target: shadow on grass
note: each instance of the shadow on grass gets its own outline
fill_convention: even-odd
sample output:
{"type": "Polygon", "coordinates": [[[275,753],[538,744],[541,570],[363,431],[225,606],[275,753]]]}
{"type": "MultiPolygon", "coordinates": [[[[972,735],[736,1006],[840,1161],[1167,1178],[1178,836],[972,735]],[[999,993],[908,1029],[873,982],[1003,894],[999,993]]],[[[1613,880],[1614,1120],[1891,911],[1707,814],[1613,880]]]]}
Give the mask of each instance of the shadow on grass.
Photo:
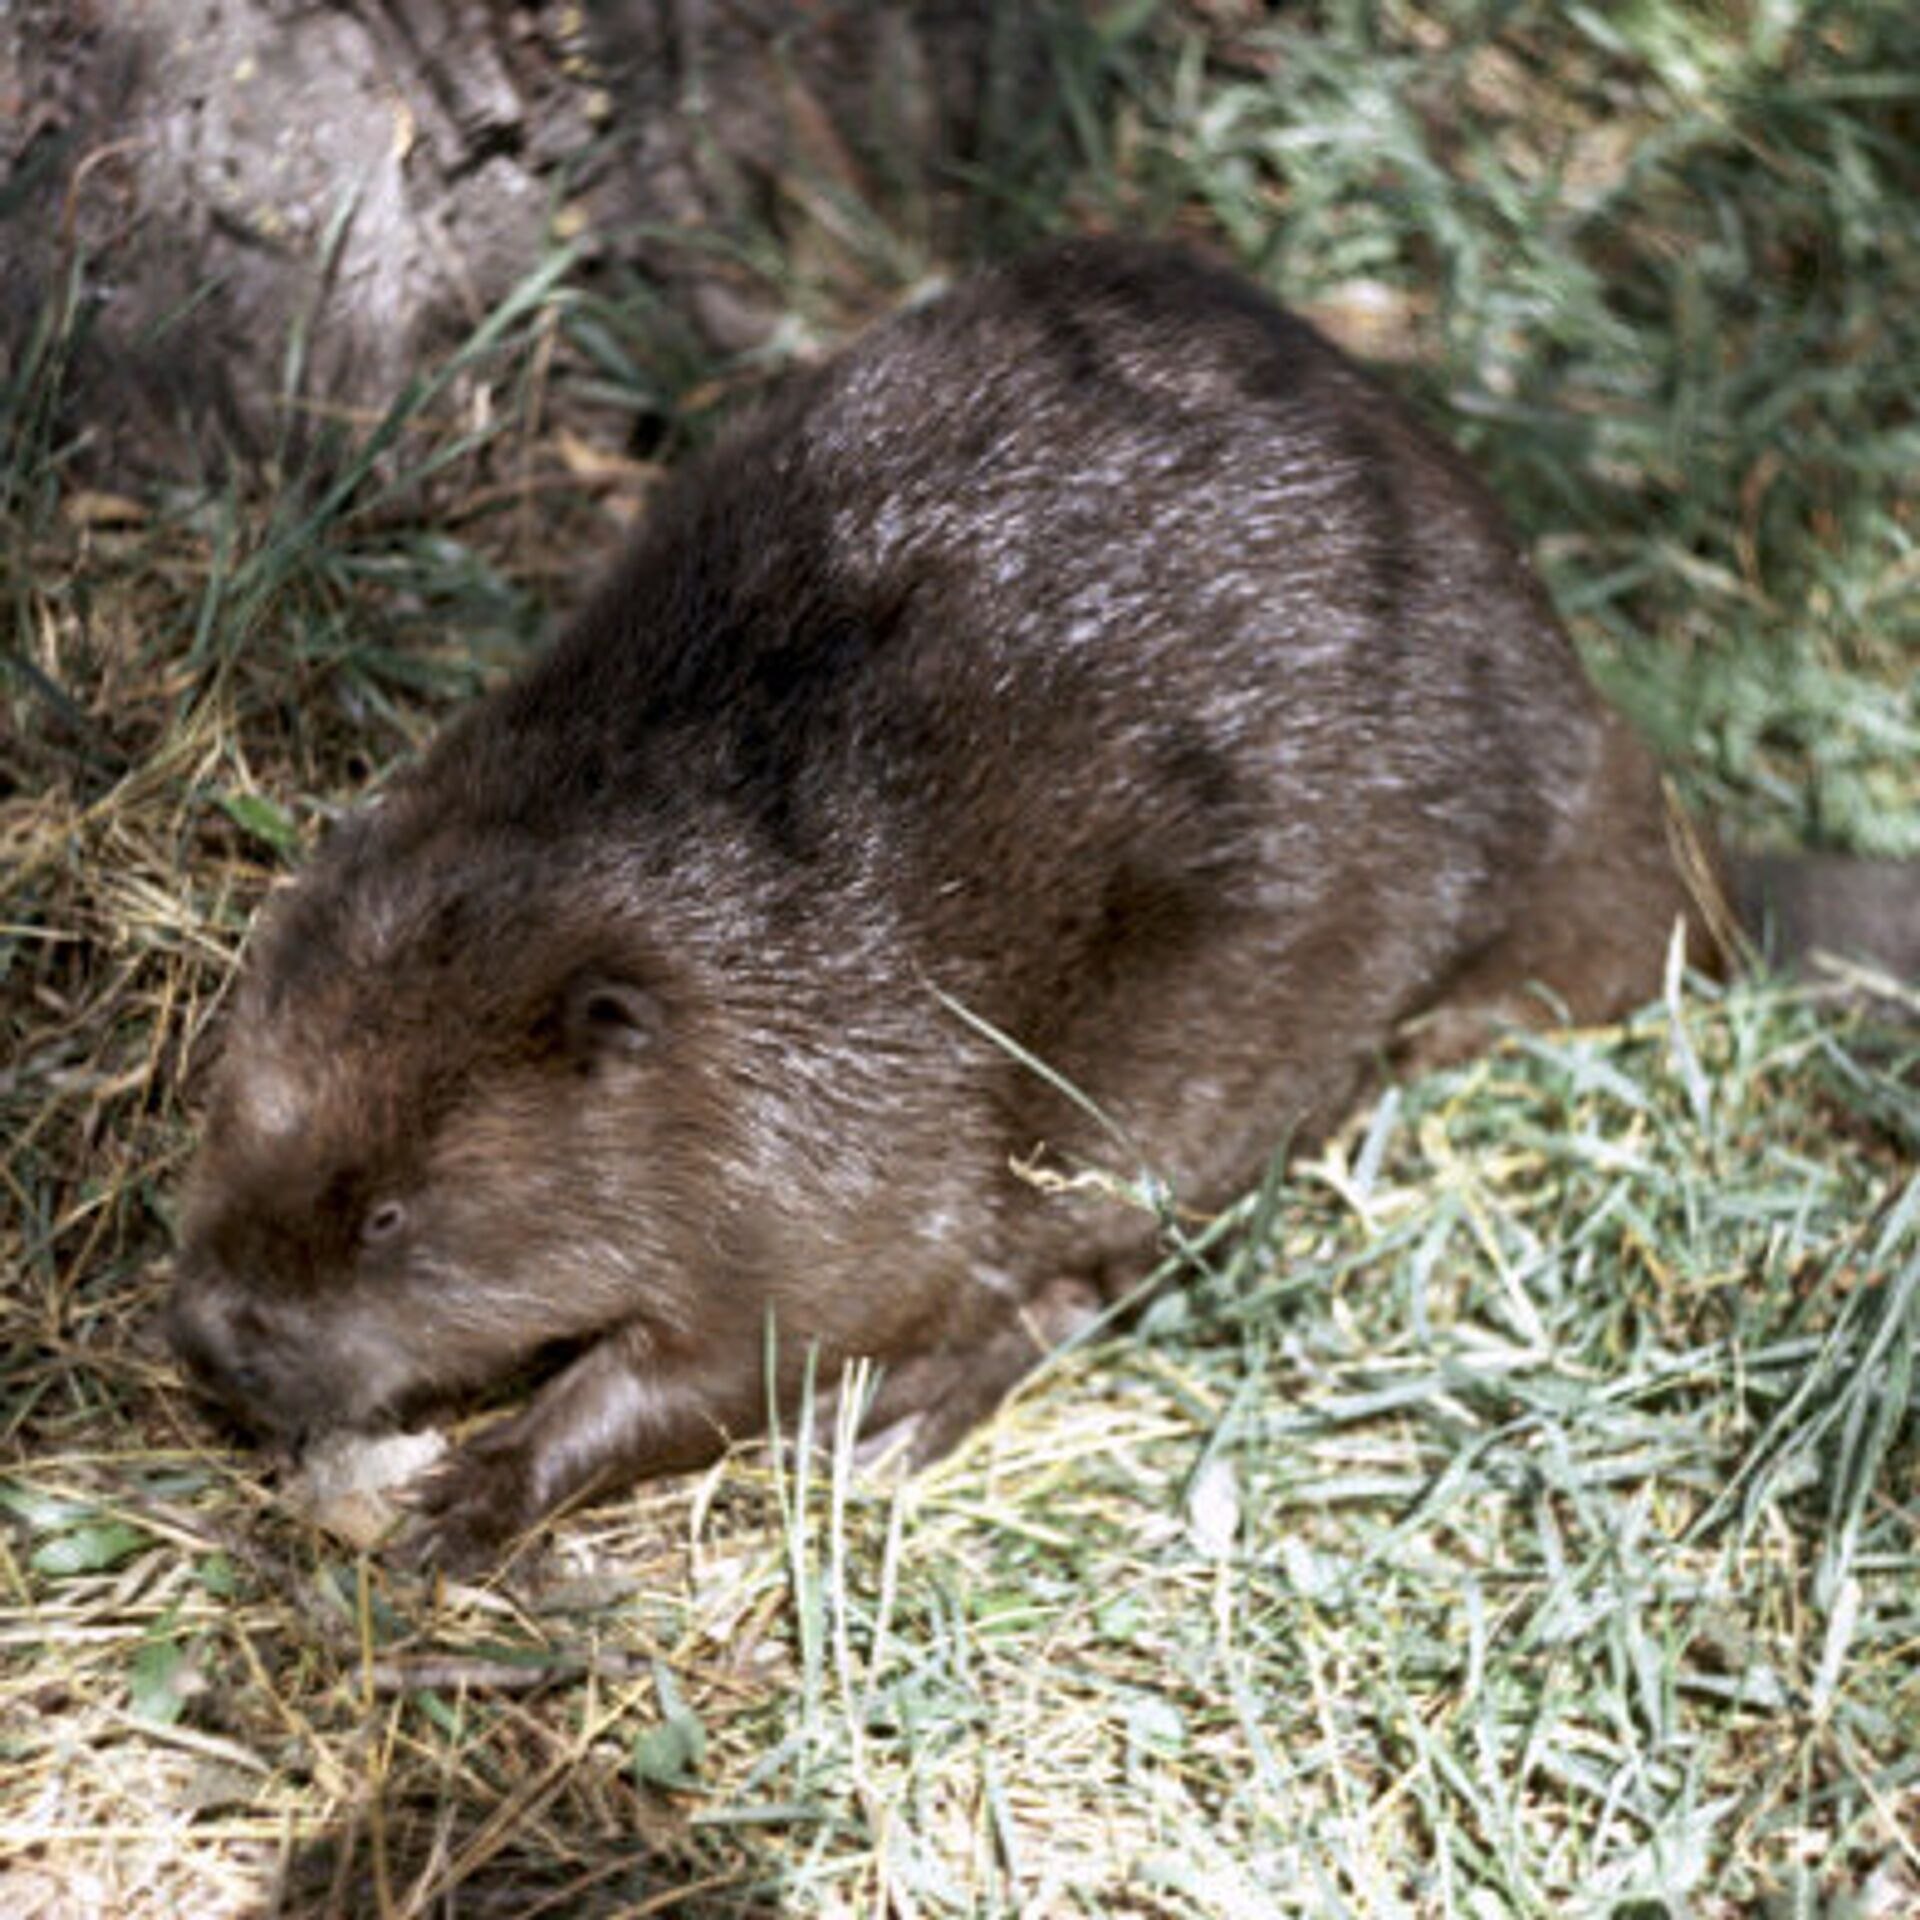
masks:
{"type": "MultiPolygon", "coordinates": [[[[458,1865],[464,1850],[488,1844],[489,1820],[469,1821],[462,1812],[424,1807],[402,1814],[377,1838],[368,1822],[354,1822],[294,1847],[263,1914],[349,1920],[370,1914],[459,1915],[462,1920],[529,1920],[549,1913],[563,1920],[611,1920],[614,1915],[671,1915],[676,1920],[772,1920],[783,1908],[768,1890],[778,1870],[738,1843],[630,1834],[543,1836],[528,1843],[510,1828],[487,1858],[464,1870],[458,1865]]],[[[673,1827],[679,1816],[662,1809],[662,1829],[673,1827]]]]}

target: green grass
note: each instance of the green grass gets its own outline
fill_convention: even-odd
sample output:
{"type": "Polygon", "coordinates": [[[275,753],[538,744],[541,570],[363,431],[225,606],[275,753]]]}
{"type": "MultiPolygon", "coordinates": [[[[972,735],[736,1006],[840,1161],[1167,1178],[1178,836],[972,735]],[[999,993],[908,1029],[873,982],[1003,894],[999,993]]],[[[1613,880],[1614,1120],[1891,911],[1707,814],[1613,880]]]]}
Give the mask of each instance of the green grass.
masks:
{"type": "MultiPolygon", "coordinates": [[[[583,460],[561,429],[570,403],[656,421],[662,458],[697,440],[760,367],[712,365],[645,288],[578,287],[557,250],[467,345],[370,421],[321,433],[279,485],[123,500],[102,493],[57,398],[84,304],[59,308],[0,382],[0,864],[0,1176],[0,1909],[71,1914],[312,1912],[454,1914],[1902,1915],[1920,1906],[1920,1067],[1914,1039],[1764,983],[1676,994],[1619,1030],[1514,1039],[1469,1066],[1389,1091],[1247,1203],[1128,1331],[1061,1356],[958,1456],[911,1481],[858,1472],[826,1420],[803,1419],[791,1451],[646,1489],[561,1523],[538,1581],[433,1593],[312,1534],[279,1506],[257,1460],[218,1451],[151,1337],[194,1079],[251,908],[331,815],[527,649],[646,498],[647,463],[583,460]]],[[[1349,337],[1475,455],[1519,518],[1598,676],[1659,742],[1684,790],[1746,839],[1920,853],[1920,614],[1913,367],[1920,362],[1920,16],[1894,5],[1322,7],[1196,39],[1193,12],[1109,9],[1105,30],[1056,19],[1046,116],[1004,104],[965,194],[979,251],[1060,226],[1147,227],[1206,238],[1349,337]]],[[[924,232],[880,200],[833,209],[879,305],[930,270],[924,232]]],[[[832,332],[834,306],[771,242],[754,257],[797,315],[783,352],[832,332]]]]}

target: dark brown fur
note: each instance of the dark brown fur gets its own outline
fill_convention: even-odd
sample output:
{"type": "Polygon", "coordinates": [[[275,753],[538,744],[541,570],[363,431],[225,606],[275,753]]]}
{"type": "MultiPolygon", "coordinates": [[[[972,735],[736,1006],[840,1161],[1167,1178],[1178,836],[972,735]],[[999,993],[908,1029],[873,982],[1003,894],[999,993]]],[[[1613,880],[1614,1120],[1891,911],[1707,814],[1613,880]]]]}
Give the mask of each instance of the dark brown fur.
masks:
{"type": "Polygon", "coordinates": [[[1156,247],[1080,242],[1031,258],[884,325],[677,477],[608,586],[540,665],[468,715],[270,909],[249,955],[186,1207],[173,1330],[198,1375],[257,1425],[286,1438],[389,1421],[499,1383],[558,1345],[572,1356],[522,1411],[472,1441],[427,1489],[422,1548],[469,1565],[582,1489],[701,1460],[764,1423],[770,1330],[789,1401],[808,1353],[884,1364],[876,1419],[917,1416],[923,1453],[951,1442],[1032,1361],[1041,1322],[1099,1276],[1138,1270],[1151,1223],[1086,1194],[1048,1198],[1013,1169],[1016,1159],[1150,1169],[1192,1206],[1220,1204],[1255,1176],[1276,1143],[1332,1124],[1416,1015],[1416,1051],[1441,1053],[1547,991],[1576,1020],[1611,1017],[1653,991],[1674,924],[1691,917],[1652,766],[1592,691],[1495,507],[1454,456],[1316,334],[1231,277],[1156,247]],[[1125,1147],[975,1022],[1042,1059],[1120,1128],[1125,1147]]]}

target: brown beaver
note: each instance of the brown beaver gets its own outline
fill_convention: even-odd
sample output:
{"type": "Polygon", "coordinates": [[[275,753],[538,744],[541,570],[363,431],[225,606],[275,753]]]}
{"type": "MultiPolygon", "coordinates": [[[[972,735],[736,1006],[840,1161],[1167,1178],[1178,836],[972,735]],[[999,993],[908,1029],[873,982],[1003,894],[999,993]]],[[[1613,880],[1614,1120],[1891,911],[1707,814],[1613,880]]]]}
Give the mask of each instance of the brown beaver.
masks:
{"type": "Polygon", "coordinates": [[[791,1403],[812,1350],[825,1380],[854,1355],[881,1363],[874,1422],[914,1417],[923,1456],[953,1441],[1031,1363],[1047,1322],[1151,1249],[1153,1220],[1091,1192],[1042,1193],[1017,1162],[1143,1170],[1201,1209],[1243,1189],[1278,1143],[1326,1128],[1414,1023],[1416,1056],[1448,1051],[1496,1017],[1609,1018],[1651,994],[1677,923],[1704,964],[1715,960],[1647,754],[1596,698],[1494,504],[1453,454],[1315,332],[1227,273],[1154,245],[1084,241],[1053,247],[898,316],[783,393],[667,488],[626,560],[542,662],[467,714],[264,914],[238,991],[186,1204],[171,1331],[196,1376],[258,1428],[287,1440],[390,1423],[556,1363],[529,1404],[455,1453],[424,1487],[416,1544],[449,1565],[480,1563],[554,1505],[588,1488],[700,1461],[765,1424],[771,1396],[791,1403]]]}

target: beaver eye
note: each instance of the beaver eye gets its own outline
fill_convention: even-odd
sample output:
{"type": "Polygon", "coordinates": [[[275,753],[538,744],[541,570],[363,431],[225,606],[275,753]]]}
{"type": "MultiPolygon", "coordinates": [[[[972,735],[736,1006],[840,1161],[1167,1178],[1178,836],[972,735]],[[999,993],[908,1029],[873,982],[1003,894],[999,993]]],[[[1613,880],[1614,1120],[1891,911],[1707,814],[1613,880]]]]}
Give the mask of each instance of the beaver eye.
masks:
{"type": "Polygon", "coordinates": [[[389,1244],[398,1236],[405,1226],[407,1217],[404,1205],[399,1200],[389,1199],[374,1205],[364,1217],[361,1226],[361,1238],[363,1245],[371,1247],[389,1244]]]}

